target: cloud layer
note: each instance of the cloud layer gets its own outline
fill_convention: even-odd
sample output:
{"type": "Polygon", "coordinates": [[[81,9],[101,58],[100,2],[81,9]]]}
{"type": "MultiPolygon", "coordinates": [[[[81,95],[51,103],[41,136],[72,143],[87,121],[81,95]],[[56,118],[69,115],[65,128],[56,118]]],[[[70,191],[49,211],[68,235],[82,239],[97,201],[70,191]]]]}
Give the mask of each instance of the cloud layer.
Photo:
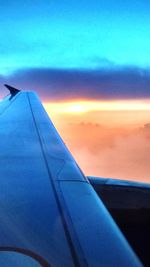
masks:
{"type": "Polygon", "coordinates": [[[77,99],[81,98],[94,99],[113,99],[146,98],[150,97],[150,71],[147,69],[143,69],[131,67],[124,68],[117,68],[95,69],[91,70],[59,69],[44,69],[40,68],[34,69],[23,69],[16,72],[6,77],[2,76],[0,78],[0,82],[3,83],[4,81],[22,89],[27,90],[35,90],[40,96],[44,100],[48,101],[52,99],[58,100],[71,99],[75,98],[77,99]]]}
{"type": "Polygon", "coordinates": [[[132,180],[144,182],[150,182],[150,166],[149,162],[150,154],[150,124],[146,123],[144,126],[132,127],[128,127],[127,125],[123,125],[119,127],[111,125],[104,125],[96,123],[71,123],[66,128],[63,124],[63,127],[58,127],[63,138],[80,166],[83,170],[86,175],[90,175],[102,177],[116,178],[121,179],[132,180]]]}

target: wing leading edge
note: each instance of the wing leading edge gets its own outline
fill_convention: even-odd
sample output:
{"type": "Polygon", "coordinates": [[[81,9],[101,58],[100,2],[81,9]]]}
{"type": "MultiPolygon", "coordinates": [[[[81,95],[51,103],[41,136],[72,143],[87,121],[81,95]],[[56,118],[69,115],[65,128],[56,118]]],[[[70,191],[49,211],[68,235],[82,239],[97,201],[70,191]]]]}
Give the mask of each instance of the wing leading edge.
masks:
{"type": "Polygon", "coordinates": [[[43,259],[40,266],[68,267],[75,266],[88,266],[92,267],[105,266],[142,266],[138,259],[132,250],[105,207],[81,171],[63,142],[49,118],[36,94],[31,92],[18,92],[11,100],[6,99],[0,106],[0,186],[1,190],[0,199],[0,212],[1,216],[0,225],[0,250],[7,248],[16,251],[26,251],[43,259]]]}

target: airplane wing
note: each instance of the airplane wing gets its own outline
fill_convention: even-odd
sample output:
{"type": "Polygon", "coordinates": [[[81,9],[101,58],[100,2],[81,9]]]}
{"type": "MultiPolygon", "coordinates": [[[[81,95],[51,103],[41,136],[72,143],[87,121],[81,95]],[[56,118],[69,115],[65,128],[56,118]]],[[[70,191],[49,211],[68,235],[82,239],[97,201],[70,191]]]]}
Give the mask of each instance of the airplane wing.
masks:
{"type": "Polygon", "coordinates": [[[0,104],[0,266],[7,267],[13,266],[16,267],[40,266],[51,267],[103,267],[112,266],[112,267],[143,266],[142,265],[117,226],[102,202],[78,166],[62,140],[48,116],[36,94],[32,92],[17,92],[14,94],[6,97],[0,104]]]}

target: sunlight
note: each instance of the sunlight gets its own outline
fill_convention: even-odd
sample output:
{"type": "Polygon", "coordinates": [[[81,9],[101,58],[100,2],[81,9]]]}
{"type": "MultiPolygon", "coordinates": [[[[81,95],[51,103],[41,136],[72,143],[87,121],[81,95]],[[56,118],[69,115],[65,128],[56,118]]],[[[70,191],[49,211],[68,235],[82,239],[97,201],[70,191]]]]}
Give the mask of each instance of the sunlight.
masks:
{"type": "Polygon", "coordinates": [[[80,113],[88,111],[86,110],[86,106],[81,103],[82,104],[78,103],[80,104],[76,103],[71,103],[73,104],[68,105],[68,107],[66,107],[65,112],[69,113],[67,112],[72,113],[80,113]]]}
{"type": "Polygon", "coordinates": [[[121,100],[103,101],[83,100],[67,102],[55,102],[44,103],[44,106],[48,113],[52,112],[57,113],[64,113],[79,114],[87,112],[96,111],[143,111],[150,110],[150,100],[140,99],[142,100],[121,100]]]}

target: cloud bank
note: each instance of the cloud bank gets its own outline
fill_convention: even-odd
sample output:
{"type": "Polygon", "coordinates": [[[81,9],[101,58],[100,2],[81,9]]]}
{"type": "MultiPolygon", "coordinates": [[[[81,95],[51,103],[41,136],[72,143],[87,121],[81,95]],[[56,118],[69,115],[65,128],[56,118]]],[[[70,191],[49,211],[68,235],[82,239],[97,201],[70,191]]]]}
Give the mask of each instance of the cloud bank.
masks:
{"type": "Polygon", "coordinates": [[[40,96],[44,100],[57,100],[86,98],[87,99],[109,99],[150,98],[150,70],[133,67],[127,67],[117,68],[111,68],[86,70],[76,69],[45,69],[41,68],[29,69],[22,69],[6,77],[2,76],[0,78],[0,82],[3,83],[4,81],[22,89],[27,90],[35,90],[40,96]]]}
{"type": "Polygon", "coordinates": [[[148,123],[141,127],[134,128],[130,129],[126,126],[122,127],[111,127],[98,124],[90,123],[81,123],[79,124],[72,124],[64,131],[63,129],[62,135],[70,150],[73,154],[78,163],[83,170],[86,175],[121,179],[138,181],[145,182],[150,182],[150,166],[149,162],[150,154],[150,124],[148,123]]]}

